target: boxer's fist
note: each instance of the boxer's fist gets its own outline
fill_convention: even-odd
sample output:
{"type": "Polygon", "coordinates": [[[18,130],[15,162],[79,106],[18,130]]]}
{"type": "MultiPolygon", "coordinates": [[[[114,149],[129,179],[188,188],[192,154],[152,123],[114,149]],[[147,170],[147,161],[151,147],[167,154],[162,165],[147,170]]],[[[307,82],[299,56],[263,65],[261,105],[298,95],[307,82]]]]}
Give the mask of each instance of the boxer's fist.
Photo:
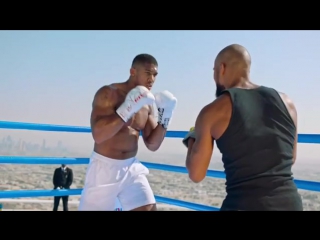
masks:
{"type": "Polygon", "coordinates": [[[129,91],[124,101],[120,107],[116,110],[116,113],[122,118],[124,122],[126,122],[137,112],[145,105],[151,105],[155,102],[155,97],[153,95],[146,87],[142,86],[138,86],[129,91]]]}
{"type": "Polygon", "coordinates": [[[184,145],[188,148],[188,142],[190,138],[194,138],[195,140],[195,136],[194,127],[191,127],[189,131],[185,137],[182,141],[184,145]]]}
{"type": "Polygon", "coordinates": [[[165,91],[158,93],[155,94],[155,101],[158,111],[158,124],[162,125],[166,130],[167,128],[170,123],[171,117],[172,119],[173,112],[176,106],[177,100],[174,96],[173,94],[166,90],[165,91]]]}

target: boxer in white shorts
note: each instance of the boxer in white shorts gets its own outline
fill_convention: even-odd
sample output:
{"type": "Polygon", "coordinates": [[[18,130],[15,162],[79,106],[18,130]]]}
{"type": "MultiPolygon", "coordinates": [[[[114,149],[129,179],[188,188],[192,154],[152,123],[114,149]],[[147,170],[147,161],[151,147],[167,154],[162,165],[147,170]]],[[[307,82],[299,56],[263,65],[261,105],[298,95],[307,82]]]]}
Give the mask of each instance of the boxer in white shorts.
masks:
{"type": "Polygon", "coordinates": [[[95,95],[92,106],[91,121],[92,134],[95,142],[93,151],[87,171],[84,188],[80,200],[79,210],[86,211],[114,211],[117,198],[123,211],[149,211],[156,210],[156,201],[152,190],[146,177],[149,171],[136,157],[140,132],[141,131],[143,140],[147,148],[152,151],[156,151],[161,145],[163,141],[175,107],[177,100],[170,92],[164,91],[153,95],[150,91],[158,73],[158,64],[155,58],[148,54],[139,54],[134,59],[130,71],[130,77],[126,82],[116,83],[100,88],[95,95]],[[156,105],[158,112],[158,121],[154,120],[153,109],[153,105],[156,105]]]}

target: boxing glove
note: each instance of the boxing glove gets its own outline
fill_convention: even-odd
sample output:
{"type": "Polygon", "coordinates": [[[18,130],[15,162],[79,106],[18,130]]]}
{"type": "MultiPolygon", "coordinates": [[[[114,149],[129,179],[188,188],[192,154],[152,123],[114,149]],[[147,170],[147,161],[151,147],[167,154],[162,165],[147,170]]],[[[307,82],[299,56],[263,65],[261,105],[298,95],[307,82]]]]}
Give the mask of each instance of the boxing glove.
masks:
{"type": "Polygon", "coordinates": [[[194,127],[191,127],[189,131],[185,137],[182,141],[184,145],[188,148],[188,144],[189,138],[194,138],[195,140],[195,136],[194,127]]]}
{"type": "Polygon", "coordinates": [[[151,105],[154,103],[155,99],[154,95],[145,87],[143,86],[137,86],[128,92],[124,101],[116,111],[117,114],[122,118],[124,122],[126,122],[137,112],[145,105],[151,105]]]}
{"type": "Polygon", "coordinates": [[[173,94],[166,90],[165,91],[157,93],[153,96],[155,96],[155,101],[158,111],[158,124],[162,125],[165,129],[167,129],[170,123],[171,117],[172,119],[173,112],[176,106],[177,100],[174,96],[173,94]]]}

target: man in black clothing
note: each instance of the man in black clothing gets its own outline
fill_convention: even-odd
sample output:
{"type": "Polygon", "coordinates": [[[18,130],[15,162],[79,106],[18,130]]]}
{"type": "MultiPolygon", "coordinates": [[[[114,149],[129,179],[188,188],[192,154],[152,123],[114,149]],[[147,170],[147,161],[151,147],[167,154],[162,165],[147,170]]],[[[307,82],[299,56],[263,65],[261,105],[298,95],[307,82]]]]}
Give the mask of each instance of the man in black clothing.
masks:
{"type": "MultiPolygon", "coordinates": [[[[55,189],[70,189],[70,187],[73,181],[73,173],[72,169],[68,168],[65,164],[62,164],[60,168],[56,168],[54,172],[53,179],[54,190],[55,189]]],[[[57,196],[55,197],[54,198],[54,204],[53,211],[57,211],[59,206],[60,198],[62,198],[63,204],[63,211],[68,211],[68,200],[69,196],[57,196]]]]}
{"type": "Polygon", "coordinates": [[[212,156],[214,141],[222,154],[226,177],[226,189],[227,195],[220,210],[239,211],[303,211],[302,199],[294,182],[291,169],[296,159],[297,145],[297,112],[293,103],[286,94],[277,91],[271,88],[256,85],[250,81],[251,56],[244,47],[236,44],[225,47],[217,56],[214,65],[214,78],[217,87],[216,92],[217,99],[205,106],[200,112],[197,118],[194,129],[190,130],[183,142],[188,148],[186,163],[190,179],[195,182],[199,182],[204,179],[212,156]]]}

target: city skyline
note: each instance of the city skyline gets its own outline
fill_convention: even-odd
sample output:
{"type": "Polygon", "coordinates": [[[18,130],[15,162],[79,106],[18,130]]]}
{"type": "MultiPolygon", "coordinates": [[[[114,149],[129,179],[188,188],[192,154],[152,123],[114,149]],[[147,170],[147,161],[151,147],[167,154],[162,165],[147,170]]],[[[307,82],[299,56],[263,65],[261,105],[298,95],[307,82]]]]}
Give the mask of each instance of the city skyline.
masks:
{"type": "Polygon", "coordinates": [[[42,139],[42,144],[36,143],[29,141],[24,140],[20,138],[18,140],[11,137],[11,135],[6,135],[8,136],[3,137],[0,140],[0,155],[7,156],[7,155],[11,155],[13,153],[19,156],[30,155],[28,154],[37,155],[35,154],[46,156],[50,155],[53,151],[56,154],[63,155],[67,155],[70,153],[69,152],[68,148],[64,146],[61,140],[57,140],[56,146],[47,146],[46,143],[46,139],[42,139]]]}

